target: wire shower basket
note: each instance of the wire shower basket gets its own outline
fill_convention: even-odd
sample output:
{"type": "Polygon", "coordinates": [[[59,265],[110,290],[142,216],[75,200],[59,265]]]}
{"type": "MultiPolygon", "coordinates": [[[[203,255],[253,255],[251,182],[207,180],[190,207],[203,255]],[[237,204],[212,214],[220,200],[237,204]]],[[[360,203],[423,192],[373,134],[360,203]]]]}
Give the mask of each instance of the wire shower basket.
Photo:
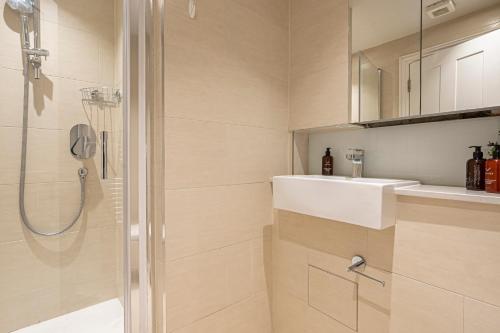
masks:
{"type": "Polygon", "coordinates": [[[82,102],[90,106],[97,106],[102,109],[103,108],[114,108],[118,106],[121,101],[121,95],[119,89],[107,87],[89,87],[81,89],[80,90],[82,94],[82,102]]]}
{"type": "Polygon", "coordinates": [[[111,110],[118,107],[121,101],[121,95],[119,90],[115,88],[105,87],[90,87],[86,88],[80,89],[82,96],[82,102],[85,113],[86,112],[90,122],[92,123],[93,115],[97,114],[97,122],[96,126],[100,128],[100,132],[101,160],[101,179],[108,179],[108,144],[109,132],[106,123],[106,118],[109,118],[110,123],[112,124],[111,110]],[[102,123],[100,123],[100,119],[103,119],[102,123]]]}

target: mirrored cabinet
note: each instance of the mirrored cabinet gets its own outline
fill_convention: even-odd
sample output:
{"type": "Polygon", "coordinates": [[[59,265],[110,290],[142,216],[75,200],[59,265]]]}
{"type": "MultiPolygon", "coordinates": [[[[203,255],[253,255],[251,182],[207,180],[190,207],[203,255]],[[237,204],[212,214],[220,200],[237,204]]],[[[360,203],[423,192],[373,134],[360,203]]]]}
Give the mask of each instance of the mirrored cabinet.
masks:
{"type": "Polygon", "coordinates": [[[403,119],[455,116],[459,114],[463,117],[482,116],[496,113],[500,105],[500,0],[425,0],[421,1],[409,0],[351,0],[351,123],[366,124],[403,119]]]}

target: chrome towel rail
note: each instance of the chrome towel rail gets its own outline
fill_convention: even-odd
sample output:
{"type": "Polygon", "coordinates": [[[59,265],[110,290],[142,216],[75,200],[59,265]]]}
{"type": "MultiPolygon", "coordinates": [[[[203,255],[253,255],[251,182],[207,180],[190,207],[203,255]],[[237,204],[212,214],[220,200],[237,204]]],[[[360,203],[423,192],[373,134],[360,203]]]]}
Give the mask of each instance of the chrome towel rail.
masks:
{"type": "Polygon", "coordinates": [[[359,275],[374,281],[380,284],[384,287],[385,287],[385,281],[380,280],[358,271],[356,269],[366,266],[366,261],[362,256],[358,255],[357,255],[352,258],[351,264],[352,262],[352,265],[347,268],[347,272],[352,272],[359,275]]]}

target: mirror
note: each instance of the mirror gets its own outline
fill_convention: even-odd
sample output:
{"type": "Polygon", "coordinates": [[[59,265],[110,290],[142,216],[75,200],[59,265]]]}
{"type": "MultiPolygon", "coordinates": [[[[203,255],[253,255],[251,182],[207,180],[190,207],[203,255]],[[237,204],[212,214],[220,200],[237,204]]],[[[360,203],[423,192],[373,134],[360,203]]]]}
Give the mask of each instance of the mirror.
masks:
{"type": "Polygon", "coordinates": [[[458,111],[481,110],[500,106],[500,29],[500,0],[377,0],[351,0],[351,83],[351,123],[361,123],[434,116],[445,116],[458,111]]]}
{"type": "MultiPolygon", "coordinates": [[[[399,117],[402,100],[399,92],[407,86],[401,87],[400,72],[401,58],[409,54],[419,54],[420,46],[421,5],[420,1],[410,0],[350,0],[351,14],[351,47],[352,89],[351,110],[352,122],[365,122],[399,117]]],[[[417,57],[411,67],[412,71],[419,72],[419,58],[417,57]]],[[[419,103],[411,99],[409,107],[419,109],[419,103]]],[[[419,90],[419,85],[414,85],[415,90],[419,90]]]]}
{"type": "Polygon", "coordinates": [[[486,108],[500,105],[500,29],[500,0],[444,0],[437,2],[433,0],[423,0],[422,69],[421,78],[422,82],[421,115],[486,108]]]}

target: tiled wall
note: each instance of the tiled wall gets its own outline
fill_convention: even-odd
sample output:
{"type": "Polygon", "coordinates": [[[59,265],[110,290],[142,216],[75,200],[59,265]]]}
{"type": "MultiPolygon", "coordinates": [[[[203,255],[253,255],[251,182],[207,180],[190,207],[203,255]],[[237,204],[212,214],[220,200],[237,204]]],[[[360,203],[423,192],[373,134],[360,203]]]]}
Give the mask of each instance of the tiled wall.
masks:
{"type": "Polygon", "coordinates": [[[290,7],[290,129],[294,130],[344,124],[348,122],[348,114],[349,51],[349,27],[348,23],[349,11],[348,1],[344,0],[290,0],[290,7]]]}
{"type": "Polygon", "coordinates": [[[343,223],[282,211],[276,211],[276,221],[273,231],[273,292],[274,298],[273,309],[274,333],[350,333],[356,331],[370,333],[387,333],[390,324],[391,278],[394,236],[394,227],[381,231],[377,231],[343,223]],[[385,288],[370,280],[359,277],[346,271],[351,264],[351,258],[355,255],[363,255],[370,265],[364,272],[387,283],[385,288]]]}
{"type": "Polygon", "coordinates": [[[271,332],[270,301],[272,198],[270,176],[287,173],[288,130],[288,0],[226,0],[198,1],[196,20],[189,19],[186,1],[180,0],[168,0],[166,11],[166,136],[165,140],[166,166],[166,251],[164,257],[166,268],[166,314],[167,332],[271,332]]]}
{"type": "Polygon", "coordinates": [[[277,210],[277,222],[273,231],[274,323],[275,333],[336,332],[397,333],[494,333],[500,330],[500,281],[498,268],[500,260],[496,254],[500,237],[500,209],[495,206],[426,199],[405,198],[401,197],[398,202],[397,226],[381,231],[372,230],[356,226],[277,210]],[[363,255],[369,264],[363,272],[387,283],[384,287],[368,279],[345,272],[353,255],[363,255]]]}
{"type": "MultiPolygon", "coordinates": [[[[461,120],[380,128],[316,133],[309,135],[308,170],[311,174],[321,174],[321,158],[324,154],[326,147],[332,147],[334,159],[334,174],[349,176],[352,172],[352,163],[345,158],[349,148],[361,148],[365,150],[364,176],[369,177],[396,178],[403,179],[418,180],[426,184],[454,186],[465,186],[465,169],[466,161],[472,157],[472,150],[467,147],[474,145],[487,145],[489,141],[497,141],[500,128],[500,118],[485,118],[479,119],[461,120]]],[[[484,150],[486,156],[486,146],[484,150]]]]}
{"type": "MultiPolygon", "coordinates": [[[[95,158],[82,164],[89,169],[85,208],[78,224],[63,236],[49,238],[35,236],[22,227],[18,209],[18,189],[21,147],[23,81],[19,32],[19,16],[5,5],[5,1],[1,0],[2,19],[0,19],[0,81],[2,85],[0,92],[0,176],[0,282],[0,331],[6,332],[111,298],[117,294],[116,284],[115,225],[121,218],[120,190],[115,185],[120,185],[121,147],[114,132],[120,132],[121,122],[119,115],[108,115],[106,128],[112,132],[110,146],[110,174],[113,180],[99,181],[99,149],[95,158]]],[[[77,210],[80,199],[80,188],[77,172],[82,163],[74,159],[69,152],[69,128],[78,123],[91,123],[97,131],[104,129],[102,114],[83,112],[79,88],[114,84],[114,1],[42,0],[42,46],[50,50],[50,55],[43,65],[44,77],[30,83],[30,102],[27,161],[26,208],[28,216],[35,226],[42,229],[57,229],[68,223],[77,210]]]]}
{"type": "Polygon", "coordinates": [[[413,333],[421,332],[464,333],[491,333],[498,332],[500,328],[500,277],[498,268],[500,260],[496,255],[500,238],[500,228],[498,222],[500,218],[500,209],[495,206],[410,198],[400,198],[399,203],[399,210],[395,236],[394,251],[391,328],[392,333],[404,332],[413,333]]]}

